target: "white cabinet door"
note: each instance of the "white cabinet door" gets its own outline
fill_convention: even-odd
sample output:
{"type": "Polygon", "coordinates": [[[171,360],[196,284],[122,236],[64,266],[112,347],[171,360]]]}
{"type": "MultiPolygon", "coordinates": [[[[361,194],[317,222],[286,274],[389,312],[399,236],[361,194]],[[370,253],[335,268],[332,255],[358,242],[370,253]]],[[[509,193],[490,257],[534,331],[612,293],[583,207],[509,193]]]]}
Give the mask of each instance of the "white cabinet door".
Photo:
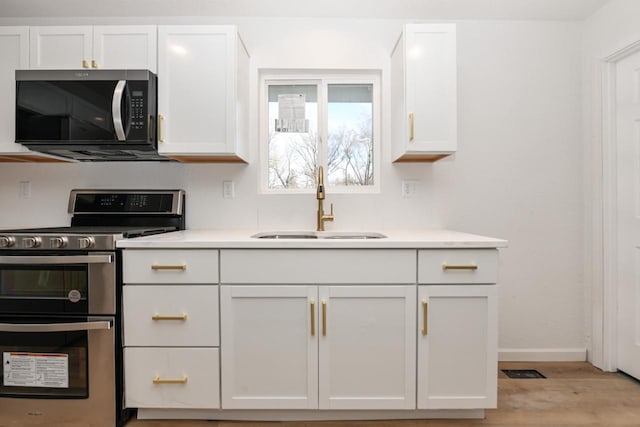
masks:
{"type": "Polygon", "coordinates": [[[468,409],[495,408],[497,396],[497,326],[496,285],[436,285],[434,286],[419,286],[418,307],[418,394],[417,403],[418,409],[468,409]]]}
{"type": "Polygon", "coordinates": [[[93,44],[92,67],[104,69],[145,69],[157,73],[157,27],[153,25],[148,26],[94,26],[93,31],[93,44]]]}
{"type": "Polygon", "coordinates": [[[30,69],[75,69],[90,68],[92,56],[92,36],[93,28],[89,26],[49,26],[45,27],[30,27],[30,69]]]}
{"type": "Polygon", "coordinates": [[[394,161],[432,161],[455,152],[457,147],[457,99],[456,46],[456,24],[407,24],[403,34],[392,55],[392,106],[393,110],[392,129],[394,140],[394,161]]]}
{"type": "Polygon", "coordinates": [[[416,313],[415,308],[416,286],[320,286],[319,291],[320,308],[319,405],[320,409],[415,409],[416,342],[414,333],[416,313]]]}
{"type": "Polygon", "coordinates": [[[25,153],[29,151],[21,145],[15,143],[15,91],[16,87],[15,78],[15,70],[20,69],[27,69],[29,66],[29,48],[28,44],[29,36],[28,27],[0,27],[0,57],[3,59],[0,62],[0,93],[4,94],[0,100],[0,154],[7,153],[25,153]]]}
{"type": "Polygon", "coordinates": [[[158,26],[158,74],[159,152],[183,160],[189,156],[199,157],[214,156],[231,159],[237,156],[242,157],[238,150],[237,120],[236,107],[241,106],[244,111],[248,106],[238,99],[240,93],[237,84],[239,62],[248,65],[248,55],[239,39],[235,26],[216,25],[212,26],[158,26]]]}
{"type": "Polygon", "coordinates": [[[315,286],[221,286],[220,304],[221,310],[221,361],[222,409],[317,409],[318,376],[317,324],[317,290],[315,286]]]}

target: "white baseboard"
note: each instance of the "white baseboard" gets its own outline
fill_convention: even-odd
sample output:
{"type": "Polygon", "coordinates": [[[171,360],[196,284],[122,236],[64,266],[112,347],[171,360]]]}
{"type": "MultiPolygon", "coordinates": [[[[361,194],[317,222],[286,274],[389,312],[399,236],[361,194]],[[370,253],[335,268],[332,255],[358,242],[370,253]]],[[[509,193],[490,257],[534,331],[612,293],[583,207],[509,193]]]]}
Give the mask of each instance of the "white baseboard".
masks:
{"type": "Polygon", "coordinates": [[[524,349],[518,349],[500,348],[498,351],[498,360],[502,362],[566,362],[573,361],[578,362],[587,361],[587,352],[586,348],[578,348],[524,349]]]}

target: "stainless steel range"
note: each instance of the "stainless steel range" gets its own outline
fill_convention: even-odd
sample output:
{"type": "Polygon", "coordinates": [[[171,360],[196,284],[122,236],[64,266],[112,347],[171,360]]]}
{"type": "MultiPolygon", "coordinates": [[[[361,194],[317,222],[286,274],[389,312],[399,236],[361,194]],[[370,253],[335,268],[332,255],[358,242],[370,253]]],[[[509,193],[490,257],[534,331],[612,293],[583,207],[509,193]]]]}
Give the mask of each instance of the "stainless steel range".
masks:
{"type": "Polygon", "coordinates": [[[180,190],[71,190],[69,212],[72,216],[70,227],[11,230],[0,230],[0,351],[3,366],[0,384],[0,426],[56,425],[66,424],[102,427],[121,426],[129,416],[123,405],[121,322],[121,301],[122,283],[121,252],[116,249],[116,242],[121,239],[185,229],[184,192],[180,190]]]}

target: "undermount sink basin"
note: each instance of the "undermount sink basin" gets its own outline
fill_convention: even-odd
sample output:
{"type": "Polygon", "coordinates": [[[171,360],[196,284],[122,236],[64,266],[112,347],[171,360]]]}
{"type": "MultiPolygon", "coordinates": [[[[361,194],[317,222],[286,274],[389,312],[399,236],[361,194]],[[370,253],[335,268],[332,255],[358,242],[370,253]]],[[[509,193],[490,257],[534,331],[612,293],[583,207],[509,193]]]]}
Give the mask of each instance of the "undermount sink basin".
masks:
{"type": "Polygon", "coordinates": [[[251,236],[252,238],[267,239],[317,239],[315,232],[307,232],[285,231],[279,232],[264,232],[255,234],[251,236]]]}
{"type": "Polygon", "coordinates": [[[383,234],[375,232],[319,232],[319,238],[330,239],[375,239],[384,238],[388,237],[383,234]]]}
{"type": "Polygon", "coordinates": [[[373,232],[331,232],[323,231],[325,232],[309,231],[277,231],[275,232],[262,232],[251,236],[252,238],[267,239],[372,239],[387,238],[384,234],[373,232]]]}

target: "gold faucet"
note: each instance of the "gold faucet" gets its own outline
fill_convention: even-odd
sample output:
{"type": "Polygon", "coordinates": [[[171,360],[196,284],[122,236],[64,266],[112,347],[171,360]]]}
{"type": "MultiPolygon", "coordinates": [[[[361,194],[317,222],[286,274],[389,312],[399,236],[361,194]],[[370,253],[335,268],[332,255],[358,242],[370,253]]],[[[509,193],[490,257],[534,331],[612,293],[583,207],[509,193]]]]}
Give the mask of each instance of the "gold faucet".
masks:
{"type": "Polygon", "coordinates": [[[325,221],[334,221],[333,208],[333,202],[331,205],[331,211],[329,215],[324,214],[323,204],[325,197],[325,192],[323,178],[323,169],[321,165],[318,170],[317,198],[318,202],[317,221],[317,231],[325,231],[324,224],[325,221]]]}

